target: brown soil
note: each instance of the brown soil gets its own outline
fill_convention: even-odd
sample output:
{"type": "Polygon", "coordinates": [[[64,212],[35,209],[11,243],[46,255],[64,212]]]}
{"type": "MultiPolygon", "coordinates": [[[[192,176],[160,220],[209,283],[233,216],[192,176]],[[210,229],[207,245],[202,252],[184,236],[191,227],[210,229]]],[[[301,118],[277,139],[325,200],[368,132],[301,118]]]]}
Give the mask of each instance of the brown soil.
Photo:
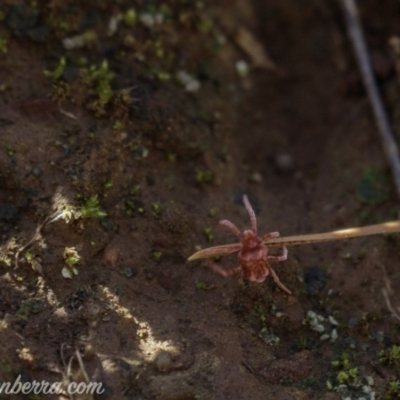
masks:
{"type": "MultiPolygon", "coordinates": [[[[271,278],[262,284],[238,283],[237,277],[226,279],[212,273],[203,262],[185,262],[196,248],[234,242],[231,232],[218,228],[218,219],[227,218],[243,229],[250,223],[241,196],[247,192],[256,211],[260,232],[280,231],[281,236],[324,231],[397,219],[400,210],[378,135],[349,44],[340,8],[337,3],[299,0],[208,1],[139,1],[134,4],[139,20],[129,22],[130,1],[5,1],[0,7],[0,164],[1,168],[0,215],[2,246],[0,273],[0,382],[27,381],[79,381],[84,378],[75,356],[78,350],[90,381],[102,382],[105,392],[98,399],[286,399],[395,398],[399,371],[399,324],[390,311],[381,291],[389,281],[394,289],[400,284],[398,269],[399,238],[395,235],[289,248],[289,260],[273,265],[280,278],[294,293],[290,296],[279,290],[271,278]],[[240,47],[235,36],[241,27],[258,39],[278,68],[255,68],[249,54],[240,47]],[[65,248],[75,248],[81,259],[74,265],[79,273],[71,279],[63,277],[65,248]],[[190,93],[174,78],[179,70],[187,71],[201,87],[190,93]],[[61,41],[86,32],[84,47],[66,50],[61,41]],[[122,12],[126,17],[110,35],[108,31],[110,18],[122,12]],[[234,66],[242,59],[251,69],[240,77],[234,66]],[[64,217],[47,223],[61,212],[64,217]]],[[[398,131],[399,87],[388,39],[400,34],[398,1],[362,1],[361,14],[376,71],[394,129],[398,131]]],[[[69,398],[40,394],[2,394],[0,398],[69,398]]],[[[238,265],[233,254],[219,261],[228,269],[238,265]]],[[[397,294],[389,299],[394,308],[400,301],[397,294]]]]}

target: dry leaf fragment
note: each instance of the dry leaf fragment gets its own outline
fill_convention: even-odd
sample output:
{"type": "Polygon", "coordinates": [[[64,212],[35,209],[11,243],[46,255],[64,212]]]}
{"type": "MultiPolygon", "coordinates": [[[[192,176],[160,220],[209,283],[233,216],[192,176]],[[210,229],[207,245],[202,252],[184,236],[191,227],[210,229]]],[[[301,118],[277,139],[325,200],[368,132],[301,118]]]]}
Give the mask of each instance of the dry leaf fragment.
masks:
{"type": "Polygon", "coordinates": [[[241,47],[244,52],[250,57],[252,64],[254,68],[258,68],[272,70],[276,71],[278,69],[277,66],[271,59],[264,48],[264,47],[252,33],[245,28],[241,27],[237,32],[235,39],[237,44],[241,47]]]}

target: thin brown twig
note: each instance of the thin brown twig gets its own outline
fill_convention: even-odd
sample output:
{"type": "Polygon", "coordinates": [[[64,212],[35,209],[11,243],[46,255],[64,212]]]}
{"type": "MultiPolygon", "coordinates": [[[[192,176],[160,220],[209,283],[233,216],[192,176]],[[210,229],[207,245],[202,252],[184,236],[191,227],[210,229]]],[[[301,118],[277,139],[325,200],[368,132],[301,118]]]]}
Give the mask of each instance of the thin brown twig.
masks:
{"type": "Polygon", "coordinates": [[[398,147],[391,130],[390,125],[373,72],[366,42],[363,33],[355,0],[341,0],[343,7],[348,30],[355,52],[357,60],[368,95],[370,101],[372,106],[379,132],[382,140],[385,153],[391,167],[398,195],[400,198],[400,163],[398,147]]]}
{"type": "MultiPolygon", "coordinates": [[[[361,227],[356,227],[338,230],[329,232],[312,234],[290,236],[274,238],[269,239],[263,242],[268,247],[274,247],[291,246],[340,240],[381,234],[400,233],[400,221],[392,221],[383,223],[361,227]]],[[[217,246],[201,250],[197,252],[188,258],[189,261],[237,252],[242,248],[240,243],[235,244],[230,244],[217,246]],[[217,251],[221,249],[220,253],[217,251]]]]}

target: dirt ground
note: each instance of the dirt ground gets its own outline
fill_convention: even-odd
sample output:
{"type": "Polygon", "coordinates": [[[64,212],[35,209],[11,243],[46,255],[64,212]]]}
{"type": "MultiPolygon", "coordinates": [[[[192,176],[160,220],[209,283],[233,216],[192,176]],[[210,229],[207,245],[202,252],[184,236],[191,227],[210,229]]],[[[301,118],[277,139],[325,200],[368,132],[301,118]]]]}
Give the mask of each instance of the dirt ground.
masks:
{"type": "MultiPolygon", "coordinates": [[[[192,399],[392,399],[400,397],[400,356],[399,323],[390,310],[400,306],[399,235],[369,237],[338,242],[290,247],[288,261],[272,264],[282,282],[294,293],[287,295],[269,278],[262,284],[238,282],[238,277],[224,278],[211,272],[204,261],[185,262],[199,248],[235,242],[233,234],[217,224],[227,218],[243,230],[250,225],[241,197],[247,193],[256,212],[260,234],[278,230],[282,236],[319,232],[398,219],[400,210],[377,130],[359,75],[338,3],[300,0],[204,1],[173,0],[65,1],[4,1],[0,4],[0,226],[2,242],[0,257],[0,382],[33,381],[64,382],[102,382],[104,391],[101,395],[0,394],[0,398],[30,399],[67,398],[187,400],[192,399]],[[383,289],[394,288],[385,301],[383,289]]],[[[388,40],[400,35],[400,2],[365,0],[360,10],[376,73],[395,134],[400,132],[400,90],[395,57],[388,40]]],[[[238,266],[237,255],[228,255],[218,262],[226,269],[238,266]]]]}

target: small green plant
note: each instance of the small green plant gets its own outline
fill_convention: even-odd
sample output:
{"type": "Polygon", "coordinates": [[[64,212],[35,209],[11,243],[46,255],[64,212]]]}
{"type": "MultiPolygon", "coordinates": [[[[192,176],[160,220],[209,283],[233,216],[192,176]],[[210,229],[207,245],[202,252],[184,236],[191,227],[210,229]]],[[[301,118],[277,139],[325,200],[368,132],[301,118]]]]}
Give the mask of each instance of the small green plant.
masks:
{"type": "Polygon", "coordinates": [[[383,397],[383,400],[396,399],[398,399],[400,394],[400,381],[398,380],[394,381],[390,381],[388,387],[388,388],[383,397]]]}
{"type": "Polygon", "coordinates": [[[332,383],[328,380],[327,382],[326,380],[326,384],[327,390],[331,391],[331,389],[332,391],[334,387],[332,383]]]}
{"type": "Polygon", "coordinates": [[[31,265],[32,269],[39,273],[39,274],[43,274],[43,269],[41,264],[37,258],[36,255],[29,251],[26,251],[24,255],[26,261],[31,265]]]}
{"type": "Polygon", "coordinates": [[[208,215],[210,216],[208,217],[215,217],[216,213],[217,213],[217,209],[215,208],[211,208],[209,211],[208,215]]]}
{"type": "Polygon", "coordinates": [[[62,274],[64,278],[72,279],[73,276],[78,275],[78,270],[75,265],[77,264],[81,257],[80,256],[77,251],[74,247],[69,247],[71,248],[66,247],[64,250],[63,255],[66,265],[62,270],[62,274]]]}
{"type": "Polygon", "coordinates": [[[140,190],[140,185],[135,185],[129,192],[130,195],[134,195],[133,196],[138,194],[140,190]]]}
{"type": "Polygon", "coordinates": [[[136,9],[130,8],[132,9],[127,10],[123,16],[124,23],[129,27],[133,27],[136,24],[137,20],[137,14],[135,10],[136,9]]]}
{"type": "Polygon", "coordinates": [[[212,230],[212,227],[208,227],[204,229],[204,232],[208,241],[208,242],[212,242],[214,238],[212,230]]]}
{"type": "Polygon", "coordinates": [[[207,290],[211,288],[211,286],[206,282],[200,281],[196,281],[195,285],[196,287],[196,289],[203,290],[207,290]]]}
{"type": "MultiPolygon", "coordinates": [[[[125,200],[125,211],[128,216],[132,217],[135,215],[144,215],[145,211],[145,209],[142,202],[139,200],[134,199],[130,198],[130,199],[125,200]]],[[[153,216],[158,217],[161,212],[161,208],[158,202],[157,202],[152,205],[153,216]]]]}
{"type": "Polygon", "coordinates": [[[125,203],[125,208],[126,214],[130,217],[132,217],[134,215],[135,211],[135,205],[134,201],[130,200],[127,200],[125,203]]]}
{"type": "Polygon", "coordinates": [[[0,37],[0,51],[3,53],[7,53],[8,51],[8,39],[3,37],[0,37]]]}
{"type": "Polygon", "coordinates": [[[358,367],[352,368],[350,367],[349,356],[347,353],[343,353],[340,359],[332,362],[332,365],[339,370],[337,373],[336,378],[339,384],[350,384],[358,382],[358,367]]]}
{"type": "Polygon", "coordinates": [[[381,363],[385,365],[397,365],[400,359],[400,345],[394,345],[389,349],[380,351],[378,356],[380,363],[381,363]]]}
{"type": "Polygon", "coordinates": [[[25,256],[26,261],[31,262],[33,260],[34,256],[30,251],[26,251],[28,252],[25,252],[24,256],[25,256]]]}
{"type": "Polygon", "coordinates": [[[176,160],[177,154],[175,153],[168,153],[167,157],[168,161],[173,162],[177,161],[176,160]]]}
{"type": "Polygon", "coordinates": [[[263,305],[259,302],[258,301],[255,305],[254,314],[258,317],[262,324],[266,324],[265,323],[267,320],[265,313],[265,310],[263,305]]]}
{"type": "Polygon", "coordinates": [[[213,182],[214,178],[214,174],[212,172],[208,171],[197,171],[196,176],[196,182],[200,184],[213,182]]]}
{"type": "Polygon", "coordinates": [[[157,201],[152,204],[152,209],[154,216],[158,216],[157,217],[161,214],[161,205],[159,201],[157,201]]]}
{"type": "Polygon", "coordinates": [[[300,336],[298,340],[298,346],[299,350],[303,350],[307,349],[307,337],[305,336],[300,336]]]}
{"type": "Polygon", "coordinates": [[[197,27],[198,31],[202,33],[206,33],[210,32],[213,28],[214,24],[212,20],[207,18],[203,18],[202,20],[198,22],[197,27]]]}
{"type": "Polygon", "coordinates": [[[122,121],[118,120],[116,121],[115,122],[113,126],[113,130],[116,131],[122,131],[124,128],[124,123],[122,121]]]}
{"type": "Polygon", "coordinates": [[[106,216],[107,214],[100,209],[99,204],[98,196],[96,195],[92,195],[86,200],[85,204],[81,207],[80,212],[82,218],[102,218],[106,216]]]}
{"type": "Polygon", "coordinates": [[[11,145],[7,145],[7,153],[9,157],[13,157],[15,155],[15,151],[12,149],[11,145]]]}
{"type": "Polygon", "coordinates": [[[111,181],[107,181],[109,182],[106,182],[103,186],[105,190],[108,190],[112,188],[113,186],[113,182],[111,181]]]}
{"type": "Polygon", "coordinates": [[[96,91],[99,98],[99,102],[101,106],[105,106],[111,99],[113,95],[113,91],[111,88],[111,81],[114,79],[115,75],[109,68],[107,60],[103,60],[103,62],[98,66],[92,66],[89,71],[90,77],[96,88],[96,91]]]}
{"type": "Polygon", "coordinates": [[[162,256],[162,252],[160,251],[155,251],[154,250],[153,255],[154,260],[159,261],[160,261],[162,256]]]}
{"type": "Polygon", "coordinates": [[[346,371],[340,371],[338,372],[336,377],[339,383],[342,384],[347,384],[357,382],[358,378],[358,368],[353,368],[346,371]]]}
{"type": "Polygon", "coordinates": [[[45,75],[50,77],[54,79],[55,80],[59,80],[63,75],[65,71],[67,65],[65,57],[61,57],[58,64],[57,65],[53,71],[51,71],[45,70],[44,73],[45,75]]]}

